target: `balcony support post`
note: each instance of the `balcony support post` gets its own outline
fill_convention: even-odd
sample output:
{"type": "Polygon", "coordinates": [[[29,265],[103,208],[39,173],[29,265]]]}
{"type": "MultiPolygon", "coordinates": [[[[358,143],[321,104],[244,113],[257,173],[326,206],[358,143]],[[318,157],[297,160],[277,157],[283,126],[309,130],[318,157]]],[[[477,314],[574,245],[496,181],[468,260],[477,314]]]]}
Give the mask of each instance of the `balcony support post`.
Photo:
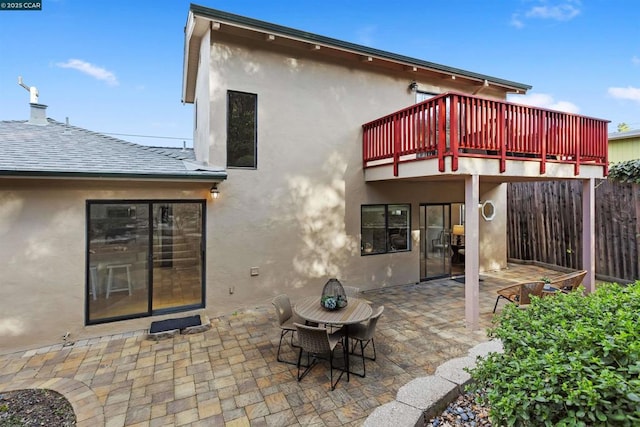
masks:
{"type": "Polygon", "coordinates": [[[595,232],[595,178],[583,180],[582,191],[582,221],[583,225],[582,230],[582,268],[588,272],[583,281],[587,293],[592,293],[595,289],[595,232]]]}
{"type": "Polygon", "coordinates": [[[465,286],[465,325],[467,329],[475,330],[479,328],[479,315],[480,311],[479,294],[479,222],[480,212],[478,208],[479,202],[479,175],[471,175],[465,177],[465,286]]]}
{"type": "Polygon", "coordinates": [[[583,142],[581,122],[580,118],[576,117],[576,123],[574,131],[574,136],[576,148],[574,175],[578,176],[580,172],[581,152],[581,146],[583,142]]]}

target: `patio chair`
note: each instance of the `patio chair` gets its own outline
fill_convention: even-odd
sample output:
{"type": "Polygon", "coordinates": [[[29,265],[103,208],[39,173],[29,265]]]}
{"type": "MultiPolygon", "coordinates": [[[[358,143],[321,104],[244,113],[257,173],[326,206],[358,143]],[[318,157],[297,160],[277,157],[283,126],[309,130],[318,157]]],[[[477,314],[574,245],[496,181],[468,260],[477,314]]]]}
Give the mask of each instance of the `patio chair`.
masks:
{"type": "Polygon", "coordinates": [[[282,342],[287,334],[291,334],[291,346],[298,349],[298,346],[294,344],[294,335],[296,332],[295,322],[304,323],[304,320],[293,313],[290,300],[288,296],[284,294],[282,294],[275,297],[272,302],[276,310],[277,320],[281,331],[277,354],[277,361],[295,365],[295,362],[283,360],[280,357],[282,342]]]}
{"type": "Polygon", "coordinates": [[[566,293],[576,290],[580,285],[584,279],[586,275],[587,271],[585,270],[578,271],[562,275],[551,279],[549,285],[550,286],[563,292],[566,293]]]}
{"type": "Polygon", "coordinates": [[[498,295],[493,311],[495,313],[498,303],[501,298],[505,299],[515,304],[520,307],[525,307],[530,304],[531,296],[541,297],[545,283],[544,281],[533,281],[531,282],[526,282],[520,283],[503,288],[497,291],[498,295]]]}
{"type": "Polygon", "coordinates": [[[437,239],[432,239],[432,252],[441,252],[445,254],[448,254],[451,241],[450,233],[444,230],[442,230],[437,239]]]}
{"type": "Polygon", "coordinates": [[[343,286],[343,288],[348,299],[349,298],[358,298],[360,292],[360,288],[359,287],[349,286],[343,286]]]}
{"type": "Polygon", "coordinates": [[[334,365],[333,365],[335,349],[339,343],[343,348],[343,366],[347,366],[346,359],[348,355],[343,341],[344,335],[342,330],[331,333],[325,328],[321,327],[308,326],[298,323],[294,323],[297,331],[300,349],[297,364],[297,379],[299,383],[316,364],[318,357],[322,355],[328,355],[330,367],[330,381],[331,389],[333,391],[344,373],[345,369],[335,368],[341,371],[334,384],[333,377],[334,365]],[[304,371],[300,373],[303,352],[307,352],[307,364],[304,371]],[[308,360],[313,354],[313,361],[308,360]]]}
{"type": "Polygon", "coordinates": [[[355,347],[359,342],[363,366],[363,371],[362,375],[358,373],[353,373],[364,378],[366,374],[366,368],[365,359],[375,361],[377,357],[375,347],[374,337],[377,323],[384,310],[384,306],[379,306],[369,319],[367,322],[351,325],[348,330],[348,338],[354,341],[350,351],[351,354],[355,354],[355,347]],[[373,357],[369,357],[365,356],[365,348],[371,343],[373,351],[373,357]]]}

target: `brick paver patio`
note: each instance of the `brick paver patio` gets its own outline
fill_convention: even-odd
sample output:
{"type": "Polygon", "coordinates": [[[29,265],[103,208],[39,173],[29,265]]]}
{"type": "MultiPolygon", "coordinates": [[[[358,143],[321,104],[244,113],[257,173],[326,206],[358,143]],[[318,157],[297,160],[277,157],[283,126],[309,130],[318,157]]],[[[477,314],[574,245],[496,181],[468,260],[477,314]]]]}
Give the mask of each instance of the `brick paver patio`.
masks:
{"type": "MultiPolygon", "coordinates": [[[[469,348],[487,339],[485,329],[491,322],[496,289],[520,280],[535,279],[555,273],[536,266],[510,265],[510,269],[482,275],[480,286],[481,330],[471,331],[464,327],[464,284],[445,279],[366,292],[361,296],[376,305],[385,304],[385,311],[379,323],[375,340],[378,358],[375,362],[367,361],[367,378],[352,376],[349,383],[344,377],[333,392],[329,390],[327,365],[321,362],[300,383],[296,379],[296,367],[275,361],[280,330],[276,325],[274,308],[269,303],[212,320],[212,328],[204,333],[178,336],[158,342],[146,339],[146,330],[76,342],[69,347],[55,346],[0,356],[0,391],[37,387],[53,389],[65,395],[72,404],[80,426],[212,426],[361,425],[374,408],[395,399],[398,388],[415,378],[432,374],[439,365],[449,359],[464,355],[469,348]]],[[[294,361],[297,354],[283,343],[283,357],[294,361]]],[[[360,359],[352,357],[352,370],[362,369],[360,359]]]]}

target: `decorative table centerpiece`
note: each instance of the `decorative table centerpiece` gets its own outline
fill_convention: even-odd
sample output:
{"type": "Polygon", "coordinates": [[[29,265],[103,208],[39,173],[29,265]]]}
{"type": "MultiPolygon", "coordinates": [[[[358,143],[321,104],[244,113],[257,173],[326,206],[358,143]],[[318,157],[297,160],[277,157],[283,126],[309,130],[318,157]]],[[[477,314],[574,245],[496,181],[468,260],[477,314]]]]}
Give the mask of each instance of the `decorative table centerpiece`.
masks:
{"type": "Polygon", "coordinates": [[[320,302],[322,307],[331,311],[340,309],[346,307],[348,303],[345,291],[341,283],[335,278],[331,278],[324,286],[320,302]]]}

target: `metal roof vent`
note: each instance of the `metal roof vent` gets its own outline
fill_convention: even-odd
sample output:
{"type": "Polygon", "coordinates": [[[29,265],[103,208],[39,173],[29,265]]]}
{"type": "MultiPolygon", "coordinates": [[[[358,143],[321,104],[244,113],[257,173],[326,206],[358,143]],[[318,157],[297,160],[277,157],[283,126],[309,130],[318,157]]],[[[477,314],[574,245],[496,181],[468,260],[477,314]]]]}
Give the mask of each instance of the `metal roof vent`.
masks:
{"type": "Polygon", "coordinates": [[[47,125],[46,110],[47,106],[42,104],[38,104],[38,98],[39,94],[37,88],[34,86],[28,86],[24,84],[21,75],[18,78],[18,84],[27,90],[30,94],[30,103],[31,109],[29,123],[36,125],[47,125]]]}

